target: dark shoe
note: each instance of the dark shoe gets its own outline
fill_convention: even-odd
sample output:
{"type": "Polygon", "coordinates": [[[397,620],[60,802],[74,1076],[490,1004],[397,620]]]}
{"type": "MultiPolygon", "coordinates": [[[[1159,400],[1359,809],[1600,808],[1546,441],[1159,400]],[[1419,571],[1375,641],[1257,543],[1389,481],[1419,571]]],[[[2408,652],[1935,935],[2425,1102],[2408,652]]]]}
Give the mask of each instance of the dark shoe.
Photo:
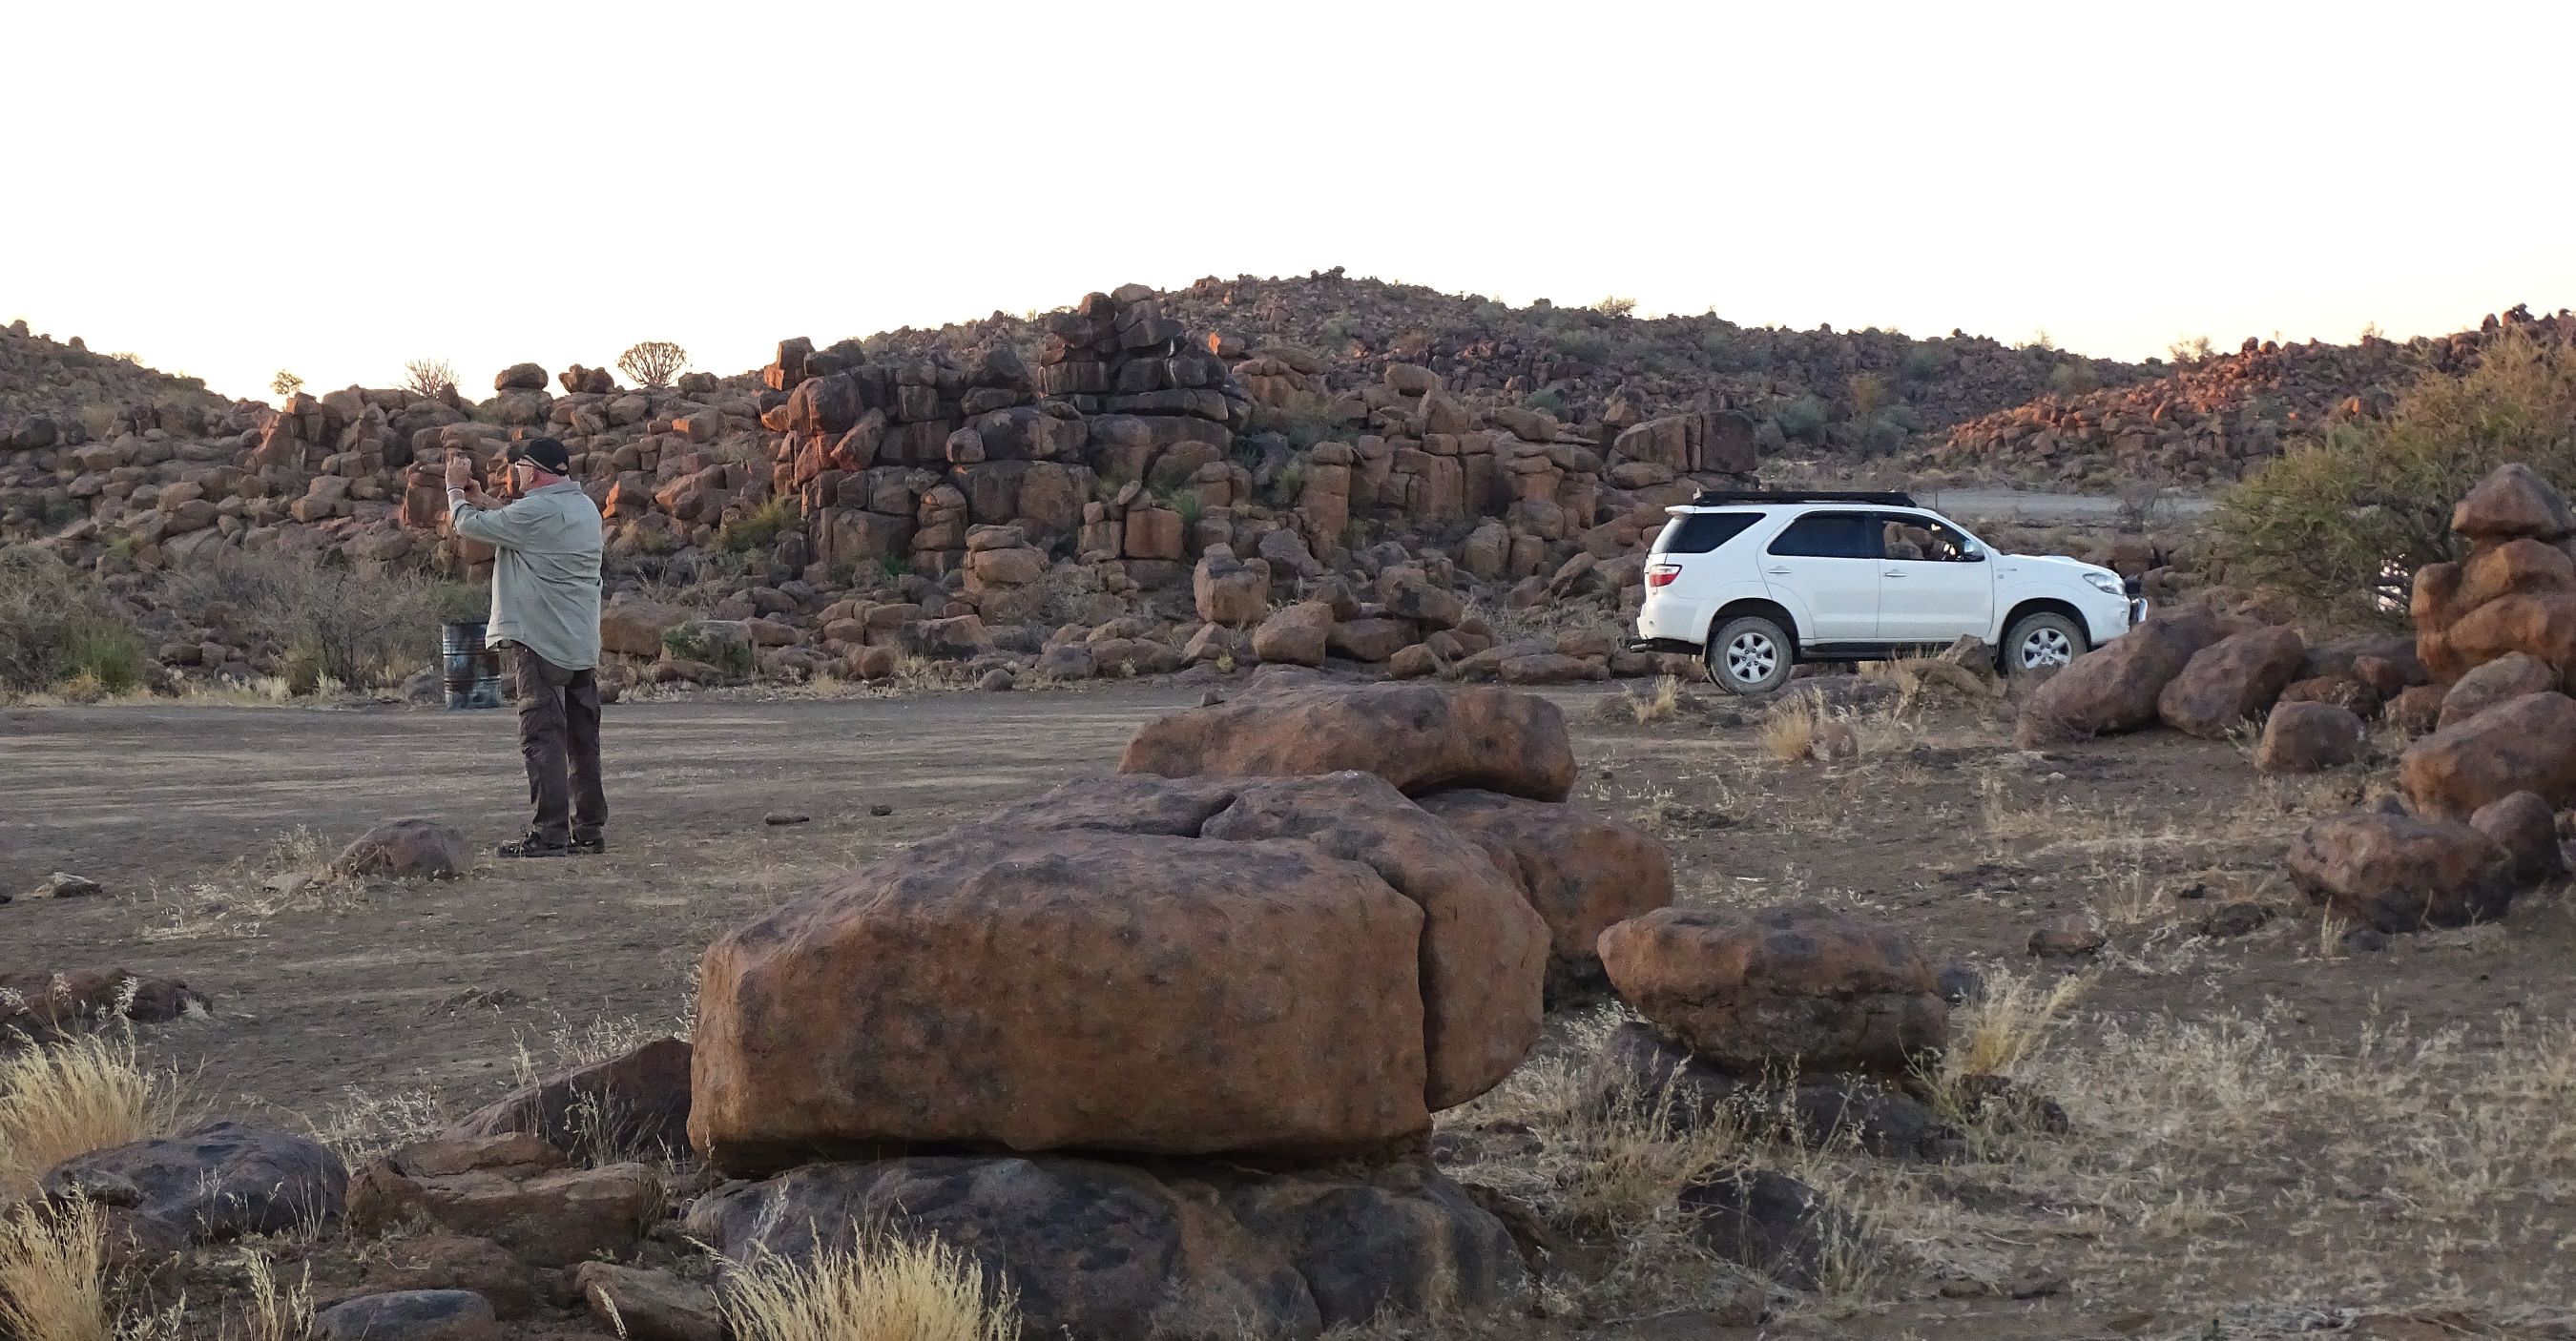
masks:
{"type": "Polygon", "coordinates": [[[531,834],[518,840],[500,845],[496,854],[503,858],[535,858],[570,856],[575,850],[571,843],[550,840],[531,834]]]}
{"type": "Polygon", "coordinates": [[[573,853],[586,855],[604,853],[606,849],[604,835],[596,833],[585,836],[577,834],[570,840],[570,849],[573,853]]]}

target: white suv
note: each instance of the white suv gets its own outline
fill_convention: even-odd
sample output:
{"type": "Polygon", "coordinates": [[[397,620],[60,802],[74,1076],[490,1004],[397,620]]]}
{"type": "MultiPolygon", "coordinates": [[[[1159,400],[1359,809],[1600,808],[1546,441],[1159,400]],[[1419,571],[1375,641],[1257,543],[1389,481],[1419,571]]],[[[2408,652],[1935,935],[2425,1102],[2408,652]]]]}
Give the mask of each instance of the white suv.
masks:
{"type": "Polygon", "coordinates": [[[2014,675],[2055,667],[2128,630],[2144,613],[2144,605],[2113,571],[2067,558],[1997,554],[1953,522],[1917,505],[1903,493],[1801,492],[1703,492],[1692,504],[1669,508],[1672,519],[1654,540],[1644,571],[1646,594],[1632,648],[1698,654],[1718,686],[1741,695],[1769,692],[1789,680],[1797,660],[1882,660],[1916,648],[1939,648],[1969,634],[1996,646],[2001,667],[2014,675]]]}

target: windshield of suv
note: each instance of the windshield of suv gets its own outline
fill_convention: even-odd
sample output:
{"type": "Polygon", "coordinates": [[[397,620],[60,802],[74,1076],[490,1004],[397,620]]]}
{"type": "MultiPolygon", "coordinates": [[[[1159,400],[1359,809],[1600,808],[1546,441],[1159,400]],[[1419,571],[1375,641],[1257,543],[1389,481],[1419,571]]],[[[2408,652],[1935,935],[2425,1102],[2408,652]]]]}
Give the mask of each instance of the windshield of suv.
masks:
{"type": "Polygon", "coordinates": [[[1674,517],[1658,535],[1650,548],[1650,555],[1710,553],[1714,551],[1750,527],[1762,515],[1757,512],[1716,512],[1683,514],[1674,517]]]}

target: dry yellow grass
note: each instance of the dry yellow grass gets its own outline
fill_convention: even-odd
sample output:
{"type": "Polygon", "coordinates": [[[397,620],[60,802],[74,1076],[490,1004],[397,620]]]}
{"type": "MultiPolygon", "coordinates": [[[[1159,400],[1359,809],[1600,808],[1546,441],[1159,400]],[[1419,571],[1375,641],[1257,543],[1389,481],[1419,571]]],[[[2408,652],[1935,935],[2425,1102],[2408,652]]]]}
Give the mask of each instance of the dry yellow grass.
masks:
{"type": "Polygon", "coordinates": [[[82,1200],[51,1211],[26,1204],[0,1217],[0,1334],[24,1341],[120,1341],[122,1320],[109,1296],[105,1277],[106,1255],[104,1236],[96,1208],[82,1200]]]}
{"type": "Polygon", "coordinates": [[[1014,1294],[1000,1281],[989,1288],[980,1263],[935,1239],[916,1241],[878,1230],[862,1235],[852,1247],[820,1249],[809,1264],[763,1256],[730,1277],[723,1308],[732,1336],[745,1341],[1016,1341],[1021,1331],[1014,1294]]]}
{"type": "Polygon", "coordinates": [[[281,1286],[270,1256],[254,1249],[244,1252],[244,1268],[247,1281],[246,1341],[303,1341],[311,1335],[315,1309],[308,1266],[292,1286],[281,1286]]]}
{"type": "Polygon", "coordinates": [[[1632,712],[1637,725],[1649,725],[1672,719],[1678,714],[1682,696],[1682,684],[1678,677],[1670,674],[1659,677],[1650,695],[1630,698],[1632,712]]]}
{"type": "Polygon", "coordinates": [[[55,1047],[26,1049],[0,1060],[0,1202],[33,1195],[45,1171],[66,1158],[177,1131],[187,1100],[184,1086],[174,1074],[146,1068],[130,1039],[88,1034],[55,1047]]]}
{"type": "Polygon", "coordinates": [[[1757,738],[1764,752],[1776,761],[1787,763],[1811,757],[1817,742],[1822,716],[1821,707],[1810,694],[1798,694],[1770,708],[1757,729],[1757,738]]]}

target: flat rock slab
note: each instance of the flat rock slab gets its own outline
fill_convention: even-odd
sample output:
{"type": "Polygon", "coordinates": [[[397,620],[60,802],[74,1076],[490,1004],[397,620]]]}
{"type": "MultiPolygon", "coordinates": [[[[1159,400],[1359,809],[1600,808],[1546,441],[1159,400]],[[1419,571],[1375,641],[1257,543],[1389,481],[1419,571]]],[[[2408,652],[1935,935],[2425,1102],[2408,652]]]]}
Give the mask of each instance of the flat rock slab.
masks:
{"type": "Polygon", "coordinates": [[[1071,1158],[916,1157],[861,1163],[808,1165],[769,1181],[723,1188],[696,1203],[683,1229],[739,1263],[767,1251],[796,1261],[855,1226],[882,1224],[901,1234],[932,1235],[973,1257],[1017,1288],[1026,1335],[1112,1341],[1154,1335],[1315,1337],[1328,1327],[1363,1324],[1381,1310],[1488,1309],[1508,1302],[1524,1285],[1527,1270],[1504,1225],[1424,1161],[1406,1161],[1352,1174],[1255,1174],[1221,1166],[1159,1163],[1144,1165],[1071,1158]]]}
{"type": "Polygon", "coordinates": [[[195,1239],[210,1240],[289,1232],[339,1217],[349,1178],[341,1159],[326,1147],[306,1138],[227,1121],[204,1125],[176,1137],[147,1140],[93,1152],[60,1163],[45,1176],[47,1189],[129,1207],[181,1227],[195,1239]]]}
{"type": "Polygon", "coordinates": [[[1119,771],[1176,776],[1312,775],[1352,769],[1378,774],[1409,796],[1446,788],[1477,788],[1548,801],[1563,800],[1577,772],[1563,715],[1553,703],[1533,695],[1492,687],[1453,688],[1421,684],[1332,685],[1291,683],[1259,688],[1226,702],[1174,714],[1141,727],[1125,749],[1119,771]]]}

